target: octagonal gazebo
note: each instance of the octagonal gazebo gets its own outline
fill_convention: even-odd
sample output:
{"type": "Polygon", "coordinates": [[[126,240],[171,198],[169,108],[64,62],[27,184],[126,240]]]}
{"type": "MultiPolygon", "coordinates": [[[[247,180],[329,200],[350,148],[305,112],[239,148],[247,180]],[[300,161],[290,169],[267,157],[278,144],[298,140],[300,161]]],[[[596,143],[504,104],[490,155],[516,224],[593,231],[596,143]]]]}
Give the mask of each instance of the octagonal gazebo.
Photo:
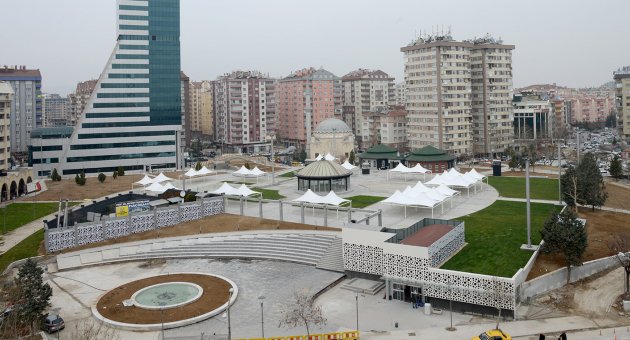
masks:
{"type": "Polygon", "coordinates": [[[315,192],[344,191],[348,191],[350,184],[350,177],[353,172],[334,162],[323,159],[310,164],[296,174],[298,181],[298,190],[303,191],[310,189],[315,192]]]}

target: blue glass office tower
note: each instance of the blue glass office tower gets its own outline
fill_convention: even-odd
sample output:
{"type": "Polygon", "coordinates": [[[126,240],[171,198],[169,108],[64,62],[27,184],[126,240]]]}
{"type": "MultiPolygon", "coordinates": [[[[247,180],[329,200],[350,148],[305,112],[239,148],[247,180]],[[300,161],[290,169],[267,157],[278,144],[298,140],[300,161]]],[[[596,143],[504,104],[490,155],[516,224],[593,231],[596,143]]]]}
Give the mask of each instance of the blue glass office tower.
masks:
{"type": "Polygon", "coordinates": [[[179,153],[179,134],[181,130],[180,38],[180,0],[117,0],[117,39],[115,47],[88,103],[69,139],[46,130],[34,132],[32,137],[41,139],[32,141],[33,161],[35,168],[44,174],[55,167],[65,175],[75,174],[83,170],[87,173],[110,172],[122,165],[127,170],[142,170],[146,168],[177,168],[179,153]],[[49,146],[40,150],[39,145],[49,146]]]}

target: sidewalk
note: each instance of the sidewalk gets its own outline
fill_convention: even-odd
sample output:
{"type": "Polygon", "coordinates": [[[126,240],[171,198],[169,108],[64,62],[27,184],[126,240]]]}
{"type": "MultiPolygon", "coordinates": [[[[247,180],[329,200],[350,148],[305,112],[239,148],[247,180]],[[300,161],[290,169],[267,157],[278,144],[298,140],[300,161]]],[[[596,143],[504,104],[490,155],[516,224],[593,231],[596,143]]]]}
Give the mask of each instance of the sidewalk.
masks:
{"type": "MultiPolygon", "coordinates": [[[[591,319],[579,316],[564,317],[545,319],[501,322],[499,328],[506,332],[516,339],[538,339],[539,333],[544,333],[548,339],[556,339],[564,331],[569,335],[569,339],[612,339],[616,333],[618,339],[630,338],[630,334],[627,330],[626,325],[614,325],[610,321],[602,319],[591,319]],[[599,336],[599,328],[602,328],[602,337],[599,336]]],[[[447,331],[448,324],[440,325],[434,325],[428,328],[389,331],[383,332],[361,332],[361,337],[365,339],[409,339],[411,333],[415,333],[415,336],[428,339],[468,339],[496,326],[495,322],[474,324],[455,324],[456,331],[447,331]]]]}
{"type": "MultiPolygon", "coordinates": [[[[601,207],[596,207],[596,210],[601,210],[615,212],[619,213],[630,214],[630,210],[620,209],[603,206],[601,207]]],[[[547,200],[533,199],[529,199],[533,203],[537,203],[554,204],[558,205],[558,201],[554,200],[547,200]]],[[[522,198],[511,198],[499,196],[497,200],[509,201],[522,202],[526,202],[526,199],[522,198]]],[[[579,205],[580,208],[592,209],[590,206],[579,205]]]]}

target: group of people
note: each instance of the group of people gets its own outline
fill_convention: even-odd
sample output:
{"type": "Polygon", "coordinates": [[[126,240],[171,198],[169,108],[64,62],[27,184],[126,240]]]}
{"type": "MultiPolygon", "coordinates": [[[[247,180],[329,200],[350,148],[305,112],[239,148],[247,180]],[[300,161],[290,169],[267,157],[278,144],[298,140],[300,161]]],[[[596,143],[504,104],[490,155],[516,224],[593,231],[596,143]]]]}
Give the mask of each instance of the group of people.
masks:
{"type": "MultiPolygon", "coordinates": [[[[567,336],[565,332],[562,332],[560,336],[559,335],[558,340],[567,340],[567,336]]],[[[545,340],[546,338],[546,337],[542,332],[539,336],[539,340],[545,340]]]]}

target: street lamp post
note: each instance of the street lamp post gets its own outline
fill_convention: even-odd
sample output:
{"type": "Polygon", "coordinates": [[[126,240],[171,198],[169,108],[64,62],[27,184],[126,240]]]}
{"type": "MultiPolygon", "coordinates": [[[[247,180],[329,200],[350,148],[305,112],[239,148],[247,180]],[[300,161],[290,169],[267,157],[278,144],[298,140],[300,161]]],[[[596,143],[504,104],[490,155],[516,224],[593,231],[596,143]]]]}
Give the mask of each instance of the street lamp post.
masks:
{"type": "Polygon", "coordinates": [[[359,328],[359,317],[358,300],[358,292],[355,292],[355,297],[356,315],[356,329],[358,332],[359,328]]]}
{"type": "Polygon", "coordinates": [[[228,340],[231,340],[231,323],[230,312],[231,300],[234,290],[235,289],[231,288],[229,290],[229,295],[227,311],[228,325],[228,340]]]}
{"type": "Polygon", "coordinates": [[[261,324],[262,338],[265,338],[264,327],[264,310],[263,305],[264,307],[263,301],[265,298],[265,296],[260,296],[258,298],[260,302],[261,312],[261,324]]]}
{"type": "Polygon", "coordinates": [[[272,184],[275,185],[275,161],[274,146],[275,134],[270,134],[269,136],[271,140],[271,148],[272,174],[272,184]]]}

